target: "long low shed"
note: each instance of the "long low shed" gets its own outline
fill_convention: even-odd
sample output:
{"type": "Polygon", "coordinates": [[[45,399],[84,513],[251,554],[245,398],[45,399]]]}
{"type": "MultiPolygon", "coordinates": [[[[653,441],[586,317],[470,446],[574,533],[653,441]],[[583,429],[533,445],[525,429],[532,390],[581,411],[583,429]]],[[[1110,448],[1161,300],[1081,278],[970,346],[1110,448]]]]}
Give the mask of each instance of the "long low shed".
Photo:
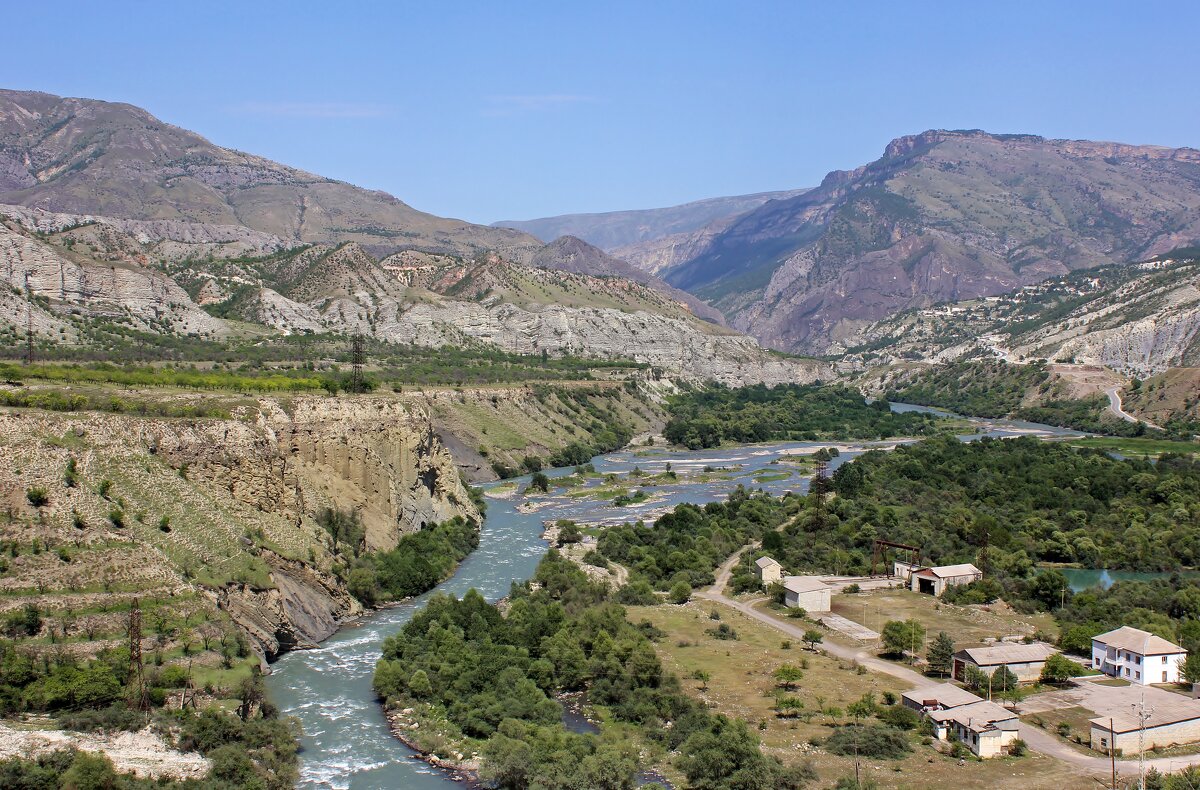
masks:
{"type": "MultiPolygon", "coordinates": [[[[1156,701],[1146,722],[1144,737],[1144,749],[1200,742],[1200,701],[1180,697],[1179,701],[1156,701]]],[[[1124,755],[1137,754],[1139,748],[1140,722],[1135,715],[1122,714],[1111,717],[1098,717],[1090,720],[1092,749],[1106,753],[1114,748],[1124,755]]]]}

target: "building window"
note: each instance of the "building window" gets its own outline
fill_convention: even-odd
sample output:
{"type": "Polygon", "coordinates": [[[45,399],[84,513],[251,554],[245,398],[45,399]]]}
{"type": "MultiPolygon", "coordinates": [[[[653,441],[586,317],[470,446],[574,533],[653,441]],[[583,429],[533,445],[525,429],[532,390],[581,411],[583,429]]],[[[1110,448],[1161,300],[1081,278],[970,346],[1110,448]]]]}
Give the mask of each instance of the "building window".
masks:
{"type": "Polygon", "coordinates": [[[1094,665],[1095,667],[1099,667],[1101,663],[1100,659],[1098,658],[1094,658],[1094,665]]]}
{"type": "Polygon", "coordinates": [[[1167,664],[1168,662],[1168,657],[1164,655],[1162,658],[1162,662],[1163,664],[1167,664]]]}
{"type": "Polygon", "coordinates": [[[1142,662],[1142,658],[1139,654],[1139,656],[1136,656],[1135,663],[1140,665],[1142,662]]]}
{"type": "Polygon", "coordinates": [[[1126,676],[1128,677],[1130,674],[1130,669],[1127,667],[1125,667],[1124,671],[1126,676]]]}
{"type": "Polygon", "coordinates": [[[1135,672],[1135,679],[1139,679],[1140,681],[1141,674],[1140,676],[1140,671],[1136,671],[1138,672],[1135,672]]]}
{"type": "Polygon", "coordinates": [[[1164,683],[1168,682],[1168,672],[1163,670],[1162,675],[1162,682],[1164,683]]]}

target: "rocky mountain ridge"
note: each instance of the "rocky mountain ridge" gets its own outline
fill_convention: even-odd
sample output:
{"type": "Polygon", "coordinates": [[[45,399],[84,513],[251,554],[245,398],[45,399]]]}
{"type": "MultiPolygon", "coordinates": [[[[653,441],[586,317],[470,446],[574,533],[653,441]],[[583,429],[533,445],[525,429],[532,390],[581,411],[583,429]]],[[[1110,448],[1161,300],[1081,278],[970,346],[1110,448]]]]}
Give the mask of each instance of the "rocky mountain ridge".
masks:
{"type": "Polygon", "coordinates": [[[1200,239],[1200,151],[1082,141],[1051,140],[1032,135],[994,135],[979,131],[932,131],[893,140],[879,160],[854,170],[831,172],[819,187],[797,197],[771,202],[738,218],[719,233],[694,242],[690,259],[671,268],[666,280],[719,306],[734,326],[774,348],[822,353],[869,324],[906,309],[1002,293],[1077,269],[1141,260],[1200,239]]]}

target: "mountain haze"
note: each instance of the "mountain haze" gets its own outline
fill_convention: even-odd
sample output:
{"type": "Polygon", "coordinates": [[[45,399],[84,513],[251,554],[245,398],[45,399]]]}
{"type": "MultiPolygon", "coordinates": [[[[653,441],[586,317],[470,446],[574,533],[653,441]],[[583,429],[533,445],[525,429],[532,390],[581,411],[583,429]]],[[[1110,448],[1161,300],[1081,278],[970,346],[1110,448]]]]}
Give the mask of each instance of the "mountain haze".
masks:
{"type": "Polygon", "coordinates": [[[714,221],[742,214],[768,202],[795,196],[806,191],[799,189],[704,199],[666,208],[563,215],[529,220],[505,220],[493,223],[493,227],[501,227],[522,230],[548,242],[563,236],[576,236],[607,251],[628,245],[651,241],[670,235],[695,231],[714,221]]]}

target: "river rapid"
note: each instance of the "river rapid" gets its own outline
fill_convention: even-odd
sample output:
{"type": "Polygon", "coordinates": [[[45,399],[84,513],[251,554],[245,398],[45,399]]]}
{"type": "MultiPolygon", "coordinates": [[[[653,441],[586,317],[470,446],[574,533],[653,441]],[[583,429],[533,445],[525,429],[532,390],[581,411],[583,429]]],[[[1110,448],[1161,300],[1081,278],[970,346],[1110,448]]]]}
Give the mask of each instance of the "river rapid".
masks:
{"type": "MultiPolygon", "coordinates": [[[[808,481],[795,472],[783,479],[754,479],[778,476],[795,465],[774,462],[783,455],[811,452],[820,447],[838,446],[841,453],[829,464],[831,470],[871,448],[890,448],[897,443],[786,442],[691,452],[658,448],[632,448],[593,459],[597,472],[629,473],[635,466],[649,473],[662,472],[669,462],[682,480],[677,484],[648,489],[649,502],[617,509],[608,501],[553,496],[535,512],[523,513],[517,510],[524,498],[490,499],[478,549],[463,561],[454,575],[431,592],[390,608],[376,611],[344,627],[317,649],[289,652],[274,663],[267,679],[268,694],[284,715],[296,716],[303,726],[300,787],[365,790],[388,788],[423,789],[460,787],[446,772],[417,759],[414,753],[392,735],[370,684],[383,640],[400,629],[436,591],[460,596],[473,587],[492,602],[508,594],[512,582],[530,578],[548,545],[541,539],[544,521],[566,518],[589,523],[651,519],[664,509],[686,502],[699,504],[723,500],[738,483],[775,493],[807,491],[808,481]],[[728,467],[729,479],[706,482],[687,481],[706,467],[728,467]]],[[[1000,420],[973,420],[979,432],[959,437],[968,441],[983,436],[1067,436],[1075,433],[1048,426],[1000,420]]],[[[934,410],[894,403],[894,411],[934,410]]],[[[550,477],[570,474],[571,469],[547,470],[550,477]]],[[[522,488],[529,478],[516,479],[522,488]]]]}

